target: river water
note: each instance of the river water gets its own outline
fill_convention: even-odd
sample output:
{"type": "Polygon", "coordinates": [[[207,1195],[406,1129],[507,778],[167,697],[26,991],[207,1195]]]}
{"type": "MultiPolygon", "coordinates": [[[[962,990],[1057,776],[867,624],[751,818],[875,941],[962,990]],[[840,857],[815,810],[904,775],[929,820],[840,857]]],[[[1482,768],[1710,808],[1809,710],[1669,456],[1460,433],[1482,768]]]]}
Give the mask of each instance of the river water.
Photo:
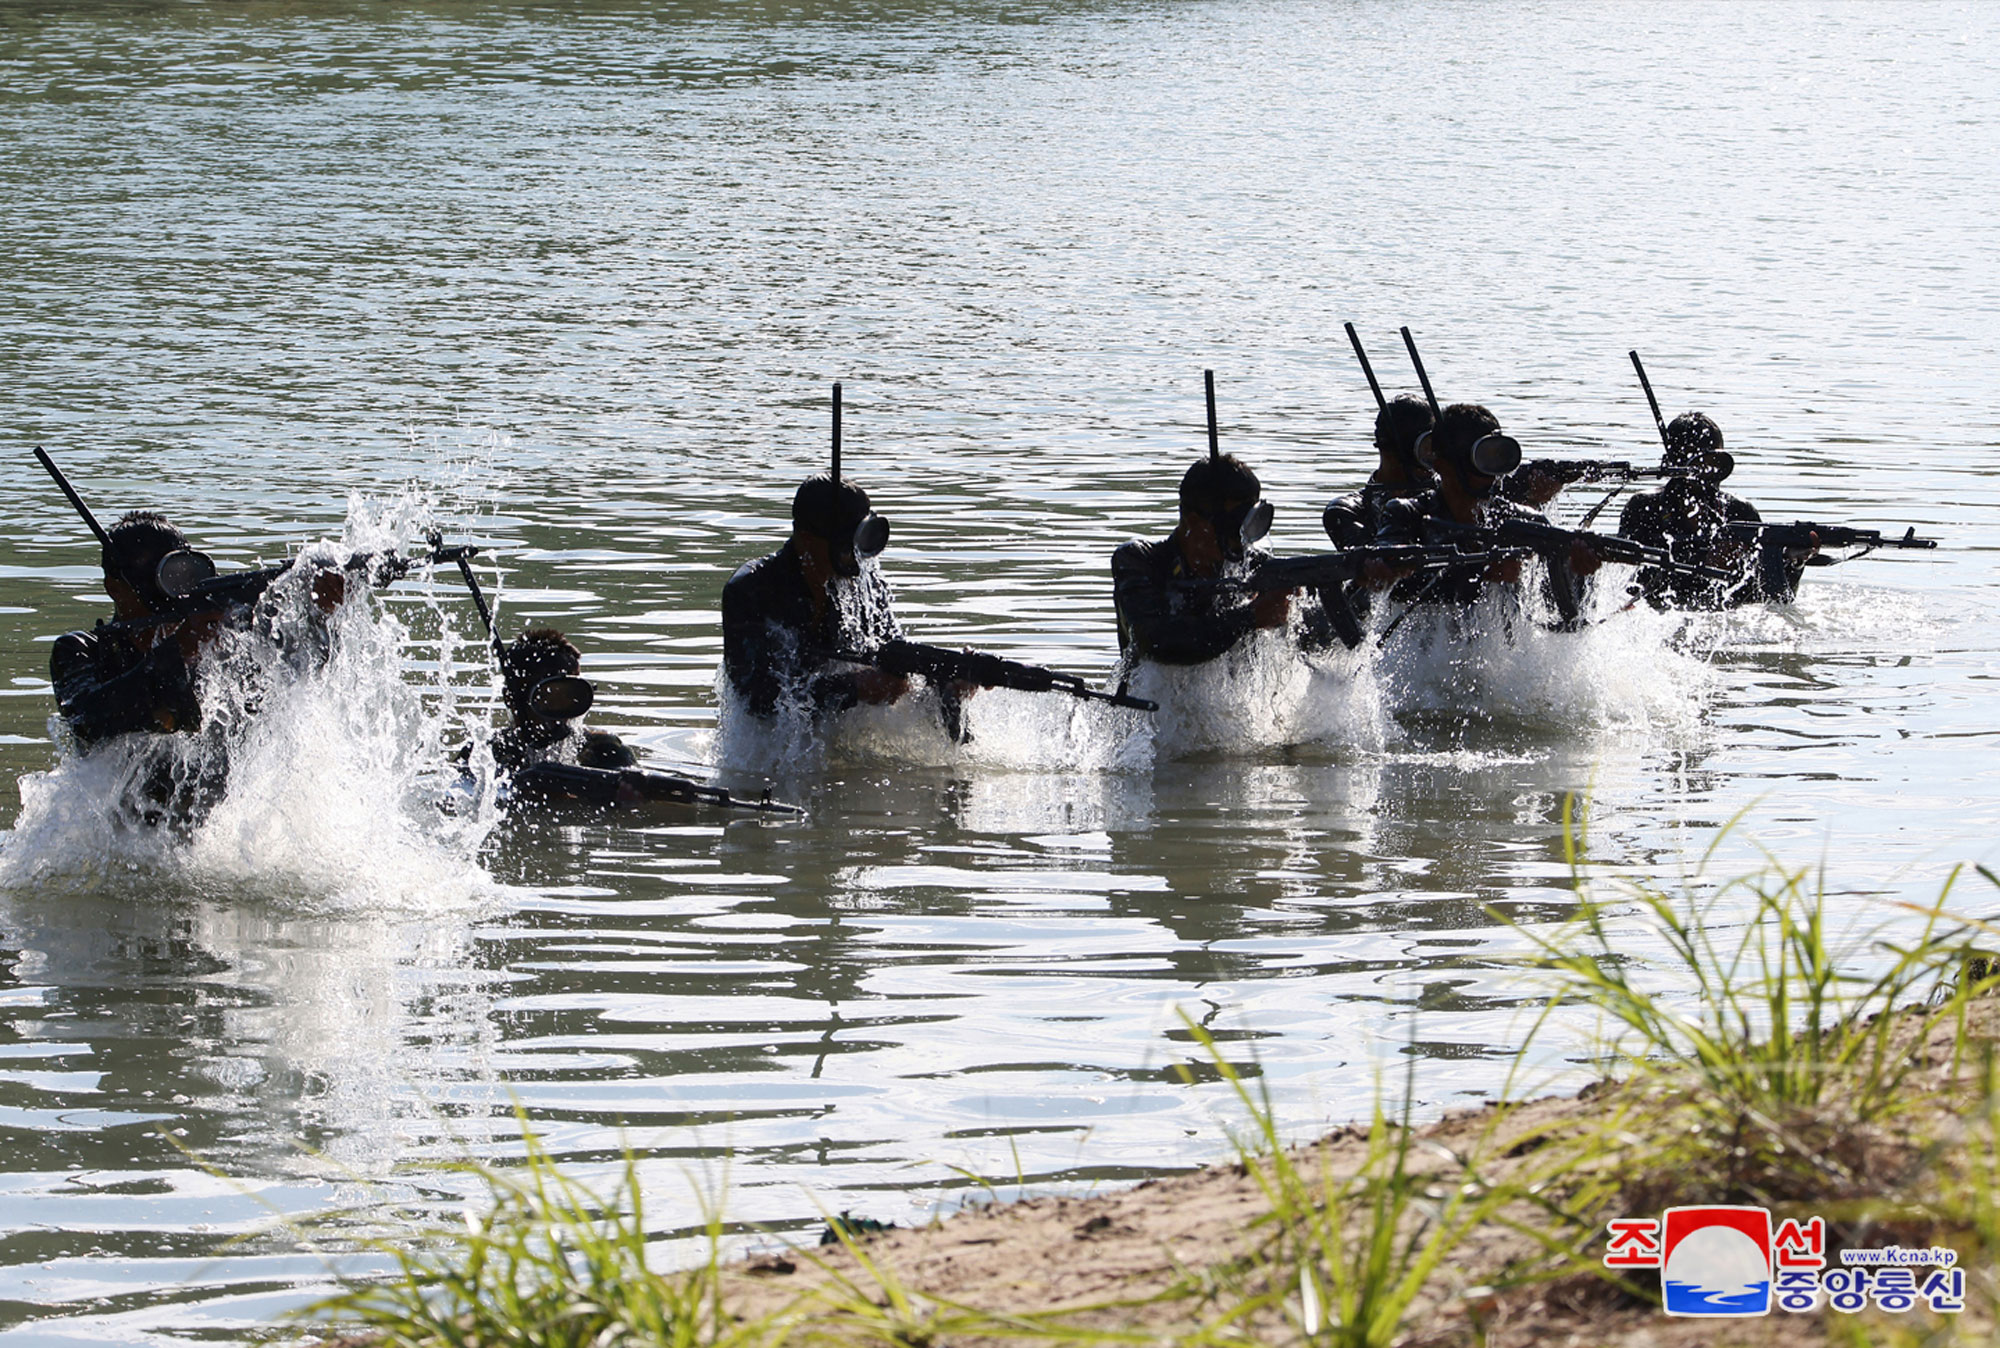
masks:
{"type": "MultiPolygon", "coordinates": [[[[1589,796],[1591,849],[1610,873],[1677,875],[1740,813],[1713,866],[1818,865],[1856,925],[1995,852],[1997,411],[2000,14],[1980,6],[1213,3],[574,6],[19,4],[0,9],[0,315],[0,616],[7,655],[0,762],[37,806],[0,802],[0,1344],[232,1338],[326,1286],[322,1255],[276,1219],[396,1233],[456,1206],[455,1159],[517,1153],[515,1110],[584,1174],[636,1148],[662,1236],[688,1228],[707,1194],[739,1225],[807,1238],[828,1209],[909,1222],[986,1191],[1082,1191],[1218,1159],[1238,1118],[1183,1018],[1208,1027],[1297,1135],[1362,1115],[1414,1058],[1423,1111],[1495,1093],[1516,1065],[1536,995],[1496,914],[1542,924],[1569,911],[1563,801],[1589,796]],[[1581,636],[1468,646],[1410,639],[1310,677],[1267,661],[1242,688],[1184,687],[1161,725],[984,693],[962,752],[891,718],[826,754],[716,735],[721,581],[783,538],[792,486],[823,461],[829,384],[845,381],[847,469],[895,524],[883,564],[910,634],[1105,677],[1116,654],[1106,560],[1118,542],[1171,527],[1173,483],[1201,442],[1201,369],[1217,370],[1223,440],[1263,474],[1281,551],[1315,548],[1319,506],[1367,472],[1371,403],[1339,325],[1355,320],[1392,389],[1412,386],[1394,331],[1412,325],[1443,398],[1485,400],[1533,453],[1649,459],[1656,441],[1624,353],[1640,347],[1668,410],[1709,409],[1739,456],[1733,487],[1773,516],[1917,527],[1947,545],[1811,573],[1796,607],[1685,623],[1628,612],[1581,636]],[[46,643],[104,610],[88,537],[28,453],[54,451],[101,513],[155,506],[230,566],[430,520],[480,544],[505,625],[557,621],[583,646],[606,724],[659,764],[695,763],[808,805],[803,823],[683,814],[526,824],[410,803],[490,690],[469,606],[445,577],[394,586],[329,684],[277,708],[230,811],[189,855],[166,856],[107,831],[78,768],[53,776],[46,643]]],[[[1520,1061],[1548,1077],[1579,1050],[1554,1042],[1520,1061]]]]}

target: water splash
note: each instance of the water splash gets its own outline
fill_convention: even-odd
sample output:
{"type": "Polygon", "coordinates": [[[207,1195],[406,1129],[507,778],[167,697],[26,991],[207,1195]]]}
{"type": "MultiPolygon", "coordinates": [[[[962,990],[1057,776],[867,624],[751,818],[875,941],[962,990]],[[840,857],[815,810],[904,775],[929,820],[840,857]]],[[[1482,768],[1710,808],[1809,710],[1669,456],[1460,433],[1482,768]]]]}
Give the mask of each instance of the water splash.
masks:
{"type": "MultiPolygon", "coordinates": [[[[758,717],[736,693],[725,668],[717,671],[718,724],[711,748],[715,765],[779,776],[839,763],[978,770],[1083,772],[1139,770],[1151,765],[1151,749],[1144,714],[1054,693],[1037,694],[997,688],[979,689],[961,698],[955,734],[939,690],[915,677],[907,694],[888,704],[860,704],[830,716],[817,716],[802,686],[781,693],[775,717],[758,717]]],[[[859,580],[835,580],[830,592],[844,631],[857,634],[857,645],[867,645],[896,629],[875,561],[867,560],[859,580]]]]}
{"type": "MultiPolygon", "coordinates": [[[[497,816],[490,773],[467,778],[448,763],[447,740],[459,720],[455,628],[426,581],[415,575],[392,604],[372,595],[353,595],[329,616],[311,603],[309,567],[302,566],[273,584],[250,630],[226,633],[200,665],[204,726],[199,735],[122,737],[82,754],[68,743],[55,770],[21,778],[22,814],[0,853],[0,887],[254,895],[320,911],[391,907],[413,910],[478,901],[492,891],[476,857],[497,816]],[[196,799],[191,830],[162,826],[160,804],[167,782],[182,800],[196,799]]],[[[301,556],[336,564],[355,552],[405,550],[431,523],[424,503],[407,497],[380,504],[352,498],[342,539],[311,543],[301,556]]]]}
{"type": "Polygon", "coordinates": [[[1587,626],[1577,631],[1555,631],[1531,566],[1519,594],[1495,587],[1470,608],[1427,607],[1414,611],[1380,650],[1379,677],[1390,710],[1403,724],[1496,724],[1564,735],[1683,733],[1696,724],[1714,685],[1702,656],[1677,640],[1684,617],[1629,605],[1615,568],[1607,568],[1591,592],[1587,626]]]}

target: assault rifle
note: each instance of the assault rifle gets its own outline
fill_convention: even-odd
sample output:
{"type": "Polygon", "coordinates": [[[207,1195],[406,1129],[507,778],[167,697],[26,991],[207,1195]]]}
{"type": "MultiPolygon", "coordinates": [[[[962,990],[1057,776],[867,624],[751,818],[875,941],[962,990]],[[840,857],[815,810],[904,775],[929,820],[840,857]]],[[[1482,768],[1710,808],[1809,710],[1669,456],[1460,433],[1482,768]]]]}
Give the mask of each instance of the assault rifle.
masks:
{"type": "Polygon", "coordinates": [[[1628,461],[1543,459],[1524,463],[1516,472],[1523,476],[1533,474],[1551,479],[1564,486],[1585,483],[1609,482],[1623,484],[1645,479],[1695,475],[1697,470],[1689,466],[1638,465],[1628,461]]]}
{"type": "MultiPolygon", "coordinates": [[[[1852,560],[1880,548],[1911,549],[1935,549],[1940,545],[1936,539],[1918,537],[1912,525],[1902,537],[1884,535],[1881,531],[1803,521],[1788,524],[1739,522],[1724,524],[1725,535],[1765,547],[1788,549],[1820,547],[1861,549],[1852,560]]],[[[1830,559],[1823,564],[1834,564],[1834,559],[1830,559]]]]}
{"type": "MultiPolygon", "coordinates": [[[[161,561],[156,577],[160,588],[169,598],[169,609],[160,617],[164,621],[239,607],[254,606],[271,586],[298,568],[298,559],[255,570],[219,575],[210,557],[189,548],[171,553],[161,561]]],[[[456,562],[477,555],[476,545],[445,546],[435,541],[428,552],[409,557],[376,551],[355,553],[325,570],[362,574],[370,586],[384,585],[405,576],[417,566],[456,562]]]]}
{"type": "Polygon", "coordinates": [[[1260,593],[1308,588],[1317,590],[1323,610],[1341,642],[1350,649],[1358,648],[1363,639],[1361,620],[1346,589],[1373,562],[1404,574],[1441,570],[1452,566],[1506,561],[1527,555],[1527,548],[1481,546],[1478,539],[1418,544],[1376,544],[1296,557],[1268,558],[1257,563],[1246,575],[1183,584],[1237,586],[1260,593]]]}
{"type": "MultiPolygon", "coordinates": [[[[156,626],[210,613],[254,605],[274,582],[294,569],[297,559],[268,568],[219,576],[211,558],[191,548],[168,553],[160,562],[154,579],[169,601],[162,611],[150,617],[104,625],[126,629],[156,626]]],[[[413,557],[371,552],[354,554],[341,563],[340,572],[364,571],[371,585],[385,584],[401,577],[420,564],[458,561],[475,554],[477,548],[466,546],[447,548],[433,535],[430,552],[413,557]]],[[[35,447],[34,454],[107,553],[112,549],[109,536],[72,484],[42,446],[35,447]]]]}
{"type": "Polygon", "coordinates": [[[1725,584],[1739,583],[1742,577],[1726,570],[1675,559],[1669,549],[1656,548],[1623,536],[1567,529],[1527,519],[1505,519],[1488,526],[1463,525],[1449,520],[1425,519],[1424,528],[1427,539],[1485,538],[1531,550],[1544,559],[1551,592],[1564,630],[1577,627],[1582,604],[1582,590],[1568,563],[1569,550],[1577,543],[1584,543],[1604,561],[1667,570],[1725,584]]]}
{"type": "Polygon", "coordinates": [[[775,814],[802,815],[801,807],[773,800],[767,790],[759,799],[740,797],[723,788],[667,773],[637,768],[598,768],[544,761],[533,764],[513,774],[511,784],[517,795],[543,800],[569,798],[605,809],[630,800],[721,807],[775,814]]]}
{"type": "Polygon", "coordinates": [[[1122,689],[1109,693],[1089,687],[1081,677],[970,650],[957,650],[894,638],[868,651],[840,649],[830,653],[830,659],[870,666],[899,677],[919,675],[935,687],[957,682],[979,686],[1029,692],[1057,692],[1081,699],[1150,712],[1158,711],[1158,703],[1129,695],[1122,689]]]}
{"type": "Polygon", "coordinates": [[[1937,549],[1938,540],[1919,537],[1911,525],[1900,538],[1874,530],[1804,521],[1784,524],[1740,521],[1723,525],[1724,536],[1757,546],[1759,575],[1766,597],[1783,600],[1794,593],[1794,574],[1786,570],[1784,557],[1787,552],[1820,548],[1859,548],[1848,557],[1834,558],[1815,553],[1806,559],[1806,565],[1825,566],[1858,559],[1880,548],[1907,549],[1937,549]]]}

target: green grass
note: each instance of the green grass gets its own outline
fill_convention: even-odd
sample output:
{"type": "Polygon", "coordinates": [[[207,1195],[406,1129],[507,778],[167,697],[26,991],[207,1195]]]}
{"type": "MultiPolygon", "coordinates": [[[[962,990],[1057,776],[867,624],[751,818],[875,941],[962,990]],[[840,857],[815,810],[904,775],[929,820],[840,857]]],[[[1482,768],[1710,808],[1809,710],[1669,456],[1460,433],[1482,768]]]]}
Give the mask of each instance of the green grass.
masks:
{"type": "Polygon", "coordinates": [[[1955,874],[1936,901],[1893,929],[1884,922],[1835,933],[1831,900],[1814,871],[1772,864],[1762,873],[1710,885],[1705,874],[1714,846],[1677,895],[1641,882],[1599,885],[1583,857],[1579,829],[1565,831],[1578,901],[1575,918],[1554,933],[1515,927],[1536,949],[1529,963],[1555,982],[1552,1008],[1576,1004],[1595,1010],[1609,1029],[1600,1047],[1615,1074],[1637,1089],[1626,1100],[1648,1099],[1678,1116],[1652,1127],[1661,1165],[1693,1175],[1720,1175],[1729,1194],[1751,1201],[1779,1202],[1866,1187],[1868,1177],[1853,1170],[1862,1157],[1841,1144],[1894,1119],[1912,1102],[1910,1040],[1961,1013],[1965,991],[1957,986],[1974,928],[1946,916],[1955,874]]]}
{"type": "Polygon", "coordinates": [[[398,1267],[394,1278],[349,1280],[342,1291],[303,1310],[301,1317],[358,1329],[395,1348],[514,1345],[524,1348],[604,1348],[621,1343],[665,1348],[744,1348],[767,1341],[771,1325],[736,1323],[720,1306],[720,1214],[708,1214],[706,1264],[686,1273],[663,1277],[647,1267],[644,1204],[635,1158],[627,1154],[616,1188],[603,1195],[564,1175],[523,1119],[526,1156],[519,1166],[465,1165],[486,1187],[483,1216],[470,1208],[464,1225],[428,1228],[406,1239],[369,1241],[366,1246],[390,1256],[398,1267]]]}

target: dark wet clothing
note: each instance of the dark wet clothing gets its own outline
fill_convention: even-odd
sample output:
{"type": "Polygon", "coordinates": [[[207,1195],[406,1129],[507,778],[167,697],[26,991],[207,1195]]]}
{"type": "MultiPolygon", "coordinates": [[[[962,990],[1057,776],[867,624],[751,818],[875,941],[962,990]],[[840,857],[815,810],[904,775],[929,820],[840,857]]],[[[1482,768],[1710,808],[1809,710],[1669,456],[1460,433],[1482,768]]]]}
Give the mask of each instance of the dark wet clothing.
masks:
{"type": "Polygon", "coordinates": [[[826,656],[833,651],[869,651],[903,634],[892,613],[888,586],[874,566],[864,567],[861,576],[832,582],[827,601],[817,613],[799,549],[789,541],[775,553],[743,565],[724,586],[722,601],[725,671],[733,689],[757,717],[776,718],[782,705],[802,706],[816,719],[843,711],[859,702],[857,673],[835,671],[826,656]]]}
{"type": "MultiPolygon", "coordinates": [[[[1486,578],[1494,563],[1486,559],[1406,577],[1396,583],[1390,592],[1392,598],[1403,603],[1423,603],[1462,608],[1478,603],[1490,582],[1486,578]]],[[[1426,541],[1425,521],[1455,521],[1441,490],[1433,490],[1416,497],[1386,503],[1376,541],[1383,544],[1420,544],[1426,541]]],[[[1489,498],[1482,504],[1478,517],[1481,524],[1495,525],[1511,519],[1544,524],[1548,522],[1542,512],[1509,500],[1489,498]]]]}
{"type": "MultiPolygon", "coordinates": [[[[1130,541],[1116,550],[1111,563],[1121,652],[1127,660],[1146,659],[1169,665],[1194,665],[1222,656],[1257,629],[1253,593],[1244,587],[1204,582],[1187,574],[1178,540],[1171,536],[1158,542],[1130,541]]],[[[1246,571],[1270,555],[1253,547],[1238,566],[1246,571]]]]}
{"type": "Polygon", "coordinates": [[[229,756],[219,732],[205,733],[195,676],[170,625],[142,627],[100,622],[93,630],[68,633],[57,639],[51,652],[51,679],[59,713],[84,753],[113,740],[130,739],[143,746],[119,807],[127,821],[150,828],[167,827],[184,838],[200,825],[227,790],[229,756]]]}
{"type": "Polygon", "coordinates": [[[60,715],[80,744],[87,747],[117,735],[139,732],[167,733],[192,732],[201,726],[201,712],[192,672],[170,627],[138,628],[100,622],[94,630],[69,632],[55,641],[50,658],[51,680],[60,715]]]}
{"type": "Polygon", "coordinates": [[[1737,579],[1726,582],[1650,567],[1639,568],[1635,582],[1648,602],[1658,609],[1720,609],[1765,599],[1790,600],[1804,563],[1793,566],[1788,559],[1779,559],[1774,587],[1783,593],[1768,593],[1758,574],[1755,545],[1728,538],[1723,531],[1726,524],[1760,522],[1759,512],[1748,503],[1715,488],[1677,482],[1657,491],[1636,495],[1625,504],[1617,532],[1638,542],[1670,549],[1675,560],[1729,570],[1737,579]]]}
{"type": "Polygon", "coordinates": [[[1322,521],[1323,527],[1333,545],[1341,549],[1364,546],[1375,542],[1381,526],[1383,508],[1392,501],[1410,499],[1423,495],[1429,487],[1384,484],[1372,477],[1362,490],[1335,499],[1323,510],[1322,521]]]}
{"type": "Polygon", "coordinates": [[[517,775],[544,761],[585,767],[609,769],[637,766],[637,757],[618,735],[603,730],[585,730],[570,723],[541,721],[531,725],[510,725],[496,734],[491,747],[495,762],[503,770],[517,775]]]}

